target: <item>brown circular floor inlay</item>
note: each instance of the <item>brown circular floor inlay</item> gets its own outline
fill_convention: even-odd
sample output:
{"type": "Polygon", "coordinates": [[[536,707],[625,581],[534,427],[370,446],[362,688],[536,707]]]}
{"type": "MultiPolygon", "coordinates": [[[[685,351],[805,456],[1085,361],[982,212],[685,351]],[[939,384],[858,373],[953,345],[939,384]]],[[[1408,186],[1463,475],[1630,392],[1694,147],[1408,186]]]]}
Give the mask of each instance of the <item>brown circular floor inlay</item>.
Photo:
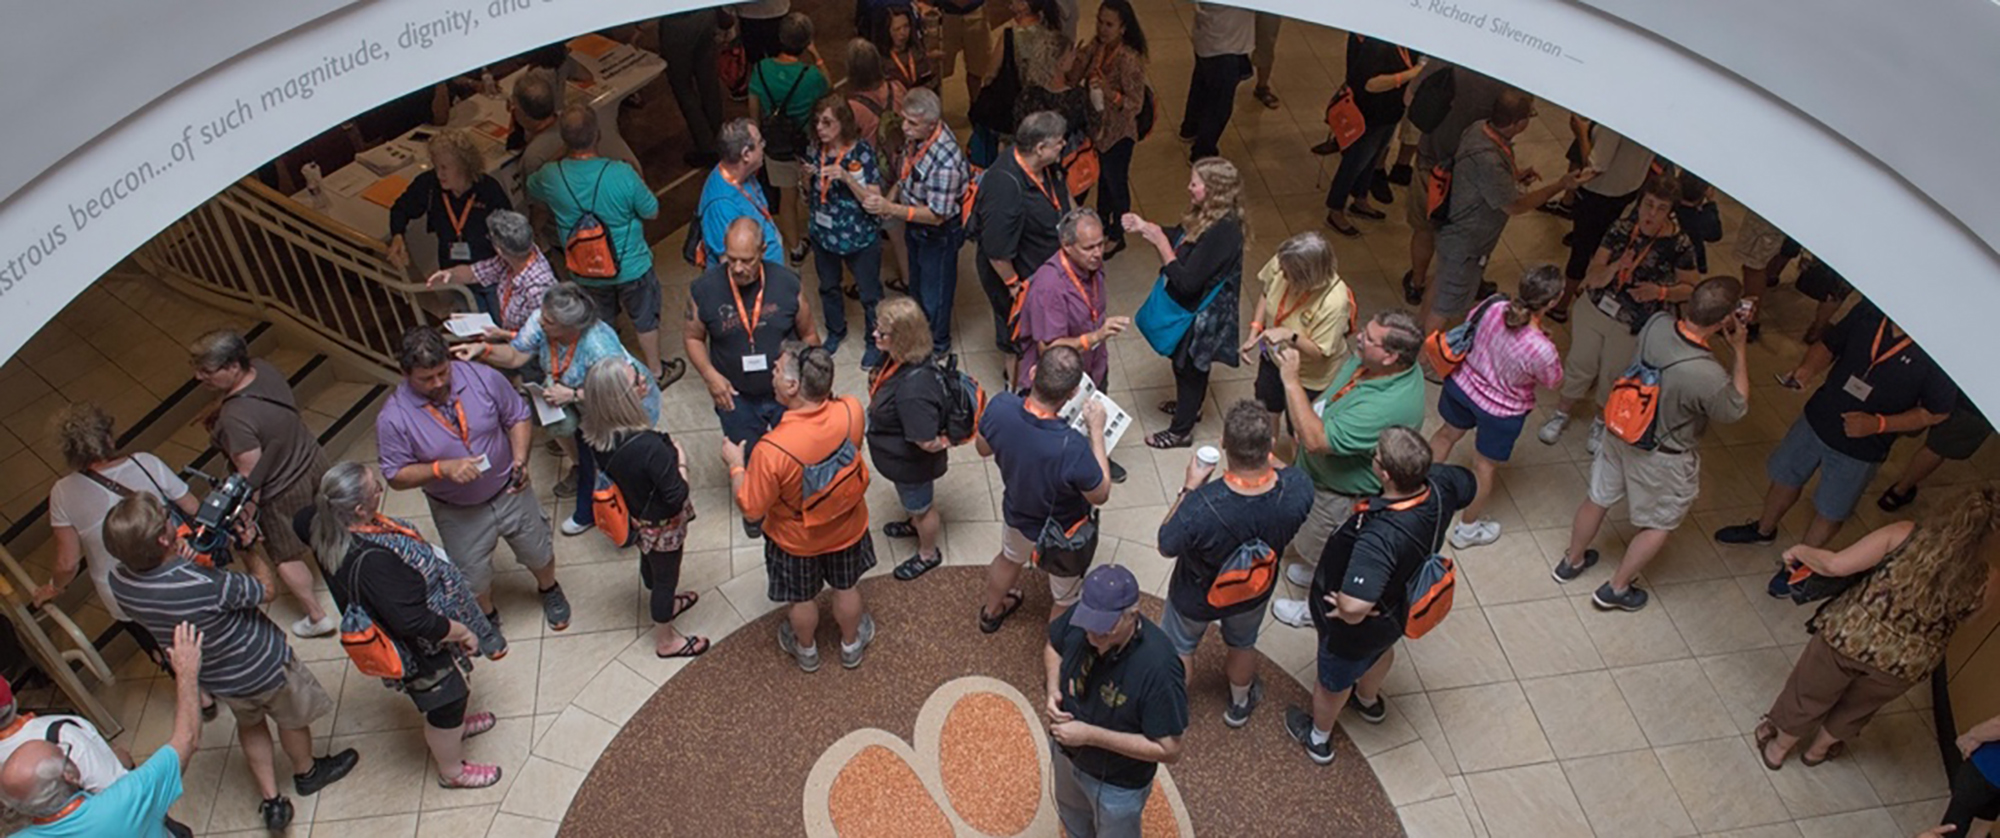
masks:
{"type": "MultiPolygon", "coordinates": [[[[880,631],[863,667],[850,671],[834,666],[835,627],[824,619],[818,641],[828,665],[806,676],[775,645],[776,611],[738,630],[666,684],[633,716],[584,780],[560,832],[578,838],[648,836],[1057,836],[1045,731],[1039,716],[1044,687],[1046,587],[1038,573],[1024,580],[1029,600],[999,634],[980,635],[973,614],[984,587],[983,568],[945,567],[909,584],[878,576],[862,586],[880,631]]],[[[1395,812],[1366,762],[1343,733],[1336,731],[1337,760],[1329,767],[1312,766],[1282,728],[1283,709],[1309,700],[1306,691],[1267,659],[1260,663],[1266,698],[1247,727],[1233,731],[1220,722],[1227,696],[1221,644],[1212,636],[1195,657],[1190,689],[1191,717],[1183,760],[1161,771],[1147,807],[1146,836],[1402,836],[1395,812]]],[[[1148,597],[1141,610],[1156,617],[1161,603],[1148,597]]]]}

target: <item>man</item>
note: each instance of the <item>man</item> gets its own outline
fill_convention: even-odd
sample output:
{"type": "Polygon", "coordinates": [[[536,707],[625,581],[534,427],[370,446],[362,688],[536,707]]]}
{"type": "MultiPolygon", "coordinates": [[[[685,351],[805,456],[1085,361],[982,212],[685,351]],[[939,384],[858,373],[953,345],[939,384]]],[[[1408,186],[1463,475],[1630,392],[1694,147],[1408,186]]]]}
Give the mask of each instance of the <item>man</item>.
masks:
{"type": "Polygon", "coordinates": [[[1714,533],[1717,541],[1730,544],[1768,544],[1775,540],[1778,523],[1801,496],[1805,482],[1817,471],[1819,478],[1814,497],[1815,515],[1799,543],[1812,547],[1824,547],[1853,512],[1898,437],[1932,428],[1959,408],[1956,386],[1924,349],[1873,304],[1864,300],[1832,327],[1808,351],[1801,365],[1782,379],[1794,390],[1824,371],[1825,379],[1805,404],[1801,415],[1766,462],[1770,483],[1759,520],[1723,528],[1714,533]]]}
{"type": "MultiPolygon", "coordinates": [[[[685,351],[707,387],[726,438],[748,450],[781,421],[786,406],[776,396],[773,366],[785,342],[792,339],[815,345],[819,342],[801,278],[781,261],[771,261],[763,228],[751,219],[739,218],[729,227],[723,259],[709,267],[691,286],[684,331],[685,351]]],[[[745,529],[756,538],[754,522],[746,518],[745,529]]]]}
{"type": "Polygon", "coordinates": [[[1190,145],[1189,162],[1220,154],[1218,144],[1232,114],[1236,92],[1241,82],[1252,76],[1251,56],[1255,49],[1256,13],[1250,10],[1201,1],[1196,7],[1192,38],[1196,59],[1191,75],[1183,120],[1179,129],[1179,138],[1190,145]]]}
{"type": "Polygon", "coordinates": [[[991,64],[990,53],[992,34],[984,5],[987,0],[938,0],[936,5],[941,13],[940,79],[950,78],[955,74],[959,55],[964,54],[965,82],[968,102],[976,101],[983,84],[981,73],[991,64]]]}
{"type": "Polygon", "coordinates": [[[1533,96],[1512,88],[1501,94],[1489,118],[1465,128],[1452,163],[1448,223],[1435,233],[1438,273],[1424,304],[1422,320],[1425,333],[1438,330],[1470,310],[1484,277],[1484,270],[1511,216],[1532,212],[1560,192],[1591,180],[1594,170],[1569,171],[1549,185],[1528,189],[1541,175],[1532,167],[1521,169],[1516,163],[1513,140],[1531,126],[1535,113],[1533,96]]]}
{"type": "Polygon", "coordinates": [[[1686,516],[1699,490],[1699,456],[1695,449],[1711,422],[1733,423],[1748,414],[1749,378],[1745,353],[1746,330],[1737,310],[1742,285],[1733,277],[1715,277],[1698,284],[1677,320],[1669,313],[1655,314],[1640,333],[1634,360],[1660,370],[1653,431],[1658,446],[1648,452],[1613,434],[1607,434],[1591,465],[1588,495],[1575,514],[1568,547],[1552,573],[1559,584],[1575,580],[1599,560],[1598,550],[1588,548],[1600,529],[1609,507],[1626,500],[1632,525],[1638,529],[1613,575],[1592,594],[1596,608],[1636,611],[1646,606],[1649,596],[1633,582],[1686,516]],[[1732,349],[1732,368],[1727,370],[1710,354],[1709,341],[1721,333],[1732,349]]]}
{"type": "Polygon", "coordinates": [[[1183,754],[1182,738],[1189,720],[1184,667],[1161,629],[1138,612],[1139,588],[1133,573],[1121,564],[1095,568],[1084,583],[1081,601],[1050,623],[1045,651],[1048,719],[1056,799],[1063,832],[1073,838],[1138,836],[1158,765],[1177,762],[1183,754]]]}
{"type": "Polygon", "coordinates": [[[765,165],[764,140],[755,122],[745,117],[724,122],[718,140],[721,162],[706,179],[699,199],[698,220],[701,227],[702,243],[710,266],[726,247],[727,232],[740,220],[749,219],[761,227],[763,238],[762,260],[774,264],[785,264],[782,239],[763,188],[756,180],[757,172],[765,165]]]}
{"type": "Polygon", "coordinates": [[[1594,123],[1589,130],[1590,148],[1585,170],[1597,174],[1595,179],[1580,180],[1572,210],[1573,227],[1568,242],[1571,251],[1564,271],[1571,297],[1587,273],[1591,260],[1612,224],[1624,214],[1648,179],[1654,158],[1650,150],[1622,136],[1601,123],[1594,123]]]}
{"type": "MultiPolygon", "coordinates": [[[[1333,378],[1334,384],[1316,400],[1309,399],[1300,380],[1300,357],[1297,349],[1287,345],[1272,351],[1286,394],[1287,415],[1297,432],[1303,450],[1299,463],[1314,485],[1312,511],[1292,542],[1300,562],[1287,568],[1287,579],[1300,588],[1311,587],[1313,570],[1332,534],[1350,516],[1358,500],[1380,493],[1383,487],[1374,464],[1375,447],[1383,431],[1393,426],[1419,426],[1423,422],[1426,404],[1423,378],[1414,363],[1423,338],[1414,318],[1406,311],[1389,309],[1373,316],[1356,337],[1356,349],[1333,378]]],[[[1289,625],[1304,627],[1311,620],[1309,600],[1282,598],[1273,601],[1272,614],[1289,625]]]]}
{"type": "Polygon", "coordinates": [[[133,763],[131,755],[122,748],[108,743],[87,719],[70,715],[43,715],[20,711],[10,683],[0,678],[0,763],[4,763],[12,754],[29,742],[48,742],[59,746],[75,769],[77,786],[96,795],[127,774],[133,763]]]}
{"type": "Polygon", "coordinates": [[[1022,281],[1055,255],[1061,244],[1057,232],[1059,221],[1073,206],[1063,173],[1056,165],[1062,155],[1066,128],[1064,117],[1052,111],[1038,111],[1021,118],[1012,153],[1001,157],[983,176],[973,212],[978,231],[976,270],[993,311],[997,348],[1006,353],[1018,353],[1010,323],[1022,281]]]}
{"type": "Polygon", "coordinates": [[[1222,720],[1233,729],[1245,725],[1262,697],[1262,686],[1255,676],[1258,656],[1255,647],[1267,603],[1275,586],[1273,566],[1262,583],[1257,582],[1250,567],[1237,567],[1238,558],[1279,560],[1308,516],[1315,496],[1310,480],[1300,468],[1283,466],[1271,456],[1275,433],[1261,404],[1241,399],[1225,413],[1222,446],[1227,465],[1221,481],[1210,481],[1216,466],[1191,457],[1182,488],[1158,532],[1159,552],[1175,561],[1161,626],[1187,669],[1192,667],[1192,657],[1210,622],[1218,623],[1227,650],[1224,667],[1231,695],[1222,720]]]}
{"type": "Polygon", "coordinates": [[[1033,560],[1048,574],[1052,601],[1051,620],[1078,600],[1084,571],[1093,560],[1098,543],[1096,509],[1109,499],[1111,484],[1103,431],[1106,415],[1095,399],[1082,408],[1088,431],[1082,438],[1057,413],[1076,392],[1084,375],[1080,354],[1070,345],[1046,348],[1030,375],[1032,383],[1025,397],[1011,392],[994,395],[980,419],[976,445],[979,455],[995,457],[1003,481],[1001,548],[989,566],[987,590],[979,614],[981,631],[993,634],[1020,605],[1024,597],[1016,585],[1023,568],[1033,560]]]}
{"type": "MultiPolygon", "coordinates": [[[[1062,248],[1028,278],[1021,307],[1022,355],[1013,381],[1026,382],[1044,350],[1059,345],[1075,347],[1082,356],[1085,371],[1100,392],[1108,390],[1109,351],[1105,341],[1129,328],[1131,318],[1123,316],[1106,316],[1105,276],[1103,270],[1106,238],[1102,222],[1090,208],[1078,207],[1065,214],[1057,226],[1062,248]]],[[[1123,483],[1126,471],[1114,461],[1109,464],[1112,482],[1123,483]]]]}
{"type": "Polygon", "coordinates": [[[1415,166],[1405,202],[1406,220],[1411,229],[1411,269],[1404,274],[1402,281],[1405,303],[1414,306],[1423,303],[1435,244],[1435,231],[1426,199],[1433,169],[1439,163],[1453,160],[1466,127],[1490,116],[1501,92],[1509,88],[1502,83],[1468,68],[1453,66],[1433,58],[1410,88],[1414,105],[1431,75],[1441,72],[1453,74],[1452,91],[1445,116],[1429,131],[1420,134],[1415,147],[1415,166]]]}
{"type": "Polygon", "coordinates": [[[601,320],[613,325],[621,308],[631,318],[647,373],[663,387],[679,377],[684,367],[677,361],[670,375],[664,375],[658,333],[661,310],[660,286],[654,267],[652,250],[645,237],[644,221],[658,216],[659,202],[633,166],[598,156],[599,123],[596,114],[585,106],[573,106],[563,111],[559,126],[568,157],[547,165],[527,178],[527,193],[552,211],[560,238],[565,242],[587,213],[603,226],[616,260],[617,274],[612,278],[571,277],[590,294],[601,320]]]}
{"type": "Polygon", "coordinates": [[[133,494],[112,508],[103,526],[106,549],[122,563],[111,575],[113,592],[130,616],[161,642],[176,632],[176,627],[190,622],[202,633],[203,655],[210,663],[201,673],[200,686],[230,708],[237,721],[237,738],[261,796],[260,813],[268,830],[281,831],[293,820],[293,804],[277,787],[271,734],[266,719],[278,725],[280,742],[292,763],[294,787],[301,796],[309,796],[347,775],[359,760],[355,749],[315,758],[311,723],[333,712],[334,701],[288,645],[282,632],[260,609],[275,596],[264,559],[252,553],[246,561],[252,576],[199,566],[179,555],[180,541],[162,502],[151,494],[133,494]]]}
{"type": "Polygon", "coordinates": [[[11,809],[36,820],[34,824],[14,834],[34,838],[95,838],[99,836],[130,836],[148,838],[191,836],[192,831],[166,817],[170,808],[182,795],[182,777],[198,746],[201,724],[199,679],[202,674],[202,636],[185,621],[175,629],[169,655],[175,675],[175,701],[172,733],[165,746],[156,750],[146,763],[100,789],[90,789],[74,752],[68,753],[54,741],[38,740],[22,743],[0,766],[0,795],[11,809]]]}
{"type": "Polygon", "coordinates": [[[1251,60],[1255,73],[1254,97],[1268,109],[1276,110],[1282,102],[1270,86],[1271,75],[1275,65],[1275,52],[1284,16],[1265,12],[1255,12],[1254,44],[1251,60]]]}
{"type": "Polygon", "coordinates": [[[517,563],[528,569],[536,581],[546,620],[555,632],[569,627],[571,608],[555,577],[552,533],[546,511],[529,489],[527,465],[534,423],[526,401],[492,366],[453,359],[442,335],[434,328],[418,326],[404,333],[398,355],[405,382],[390,394],[376,421],[380,468],[390,488],[422,490],[445,553],[462,572],[489,620],[498,624],[498,613],[492,601],[493,548],[504,536],[517,563]]]}
{"type": "Polygon", "coordinates": [[[310,503],[329,462],[316,437],[302,419],[293,393],[282,372],[262,359],[251,360],[245,338],[233,330],[222,330],[203,335],[190,347],[195,380],[223,395],[210,421],[212,444],[228,455],[235,471],[245,477],[253,489],[252,505],[241,514],[253,518],[260,534],[260,547],[277,566],[277,575],[305,613],[290,628],[299,637],[319,637],[335,632],[339,621],[321,605],[307,561],[311,549],[296,537],[288,521],[310,503]]]}
{"type": "Polygon", "coordinates": [[[723,444],[722,457],[729,469],[731,492],[747,522],[761,522],[766,532],[765,556],[770,600],[791,603],[786,620],[778,626],[778,644],[807,674],[817,671],[820,661],[815,639],[820,617],[814,599],[823,588],[832,586],[832,612],[839,629],[841,666],[850,670],[859,666],[877,628],[865,609],[856,583],[876,562],[864,495],[870,472],[859,453],[867,420],[860,400],[850,396],[833,397],[834,362],[823,348],[788,340],[776,360],[772,387],[785,412],[782,420],[746,458],[745,444],[733,440],[723,444]]]}
{"type": "Polygon", "coordinates": [[[665,71],[694,149],[683,155],[683,162],[691,169],[708,168],[718,163],[717,138],[724,116],[718,70],[717,15],[720,10],[705,8],[664,16],[658,19],[659,53],[666,63],[665,71]]]}
{"type": "MultiPolygon", "coordinates": [[[[520,174],[524,182],[548,163],[565,156],[564,144],[557,126],[559,114],[563,111],[564,84],[554,69],[530,68],[517,79],[509,98],[509,111],[513,121],[527,138],[521,152],[520,174]]],[[[546,205],[538,202],[530,194],[528,204],[537,239],[545,251],[556,255],[554,261],[561,272],[563,240],[557,234],[555,218],[546,205]]],[[[643,173],[643,169],[634,153],[616,132],[599,138],[599,152],[607,158],[625,162],[636,172],[643,173]]]]}
{"type": "Polygon", "coordinates": [[[1387,715],[1380,689],[1393,665],[1395,643],[1403,636],[1409,608],[1408,586],[1428,557],[1438,550],[1451,517],[1474,497],[1477,481],[1466,467],[1433,463],[1428,443],[1413,427],[1398,425],[1381,431],[1371,467],[1381,487],[1378,495],[1363,499],[1327,544],[1311,585],[1312,621],[1318,637],[1317,670],[1310,710],[1288,707],[1284,726],[1315,764],[1326,765],[1335,759],[1330,735],[1341,709],[1351,706],[1366,721],[1379,724],[1387,715]]]}
{"type": "Polygon", "coordinates": [[[910,292],[924,310],[933,332],[933,355],[940,358],[950,351],[954,300],[958,279],[958,253],[965,235],[960,223],[964,196],[970,177],[969,165],[951,130],[943,123],[938,95],[925,87],[907,92],[901,111],[905,136],[909,138],[890,198],[877,193],[862,197],[864,210],[887,219],[903,219],[909,256],[910,292]]]}

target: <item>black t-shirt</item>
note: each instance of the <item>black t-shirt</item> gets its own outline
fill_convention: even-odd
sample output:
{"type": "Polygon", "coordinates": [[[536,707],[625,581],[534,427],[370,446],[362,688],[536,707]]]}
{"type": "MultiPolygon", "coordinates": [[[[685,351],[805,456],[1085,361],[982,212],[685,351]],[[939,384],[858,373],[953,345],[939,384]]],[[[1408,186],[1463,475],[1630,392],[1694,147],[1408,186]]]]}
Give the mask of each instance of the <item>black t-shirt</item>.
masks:
{"type": "Polygon", "coordinates": [[[656,522],[669,520],[685,509],[690,488],[679,472],[679,456],[669,437],[663,431],[651,431],[622,438],[611,450],[598,452],[598,462],[622,493],[630,513],[635,519],[656,522]]]}
{"type": "MultiPolygon", "coordinates": [[[[357,537],[353,538],[339,569],[321,565],[322,576],[339,612],[356,603],[408,655],[418,672],[435,672],[451,666],[449,653],[441,648],[428,655],[413,641],[424,640],[439,644],[449,632],[451,620],[431,610],[426,598],[427,585],[423,576],[391,550],[357,537]]],[[[310,505],[293,516],[294,531],[305,543],[310,543],[311,526],[318,510],[310,505]]]]}
{"type": "Polygon", "coordinates": [[[1347,660],[1361,660],[1386,650],[1401,637],[1407,616],[1407,584],[1425,559],[1436,550],[1451,516],[1468,504],[1476,493],[1476,481],[1469,469],[1454,465],[1437,465],[1431,469],[1424,492],[1396,502],[1377,497],[1366,499],[1326,543],[1307,602],[1324,651],[1347,660]],[[1353,625],[1327,615],[1326,595],[1336,592],[1377,604],[1379,612],[1353,625]]]}
{"type": "Polygon", "coordinates": [[[1840,322],[1829,328],[1821,340],[1835,356],[1823,382],[1805,404],[1803,415],[1822,442],[1840,453],[1867,462],[1885,462],[1896,437],[1895,433],[1852,437],[1846,435],[1842,414],[1853,412],[1891,416],[1918,407],[1935,414],[1948,414],[1957,406],[1957,387],[1919,345],[1892,334],[1886,316],[1870,302],[1858,303],[1840,322]]]}
{"type": "MultiPolygon", "coordinates": [[[[1182,735],[1188,726],[1189,714],[1183,665],[1161,628],[1141,615],[1138,628],[1125,646],[1103,656],[1090,644],[1085,630],[1070,626],[1071,609],[1048,626],[1049,643],[1061,656],[1059,688],[1062,709],[1080,721],[1119,733],[1138,733],[1153,741],[1182,735]]],[[[1136,789],[1150,785],[1157,770],[1157,763],[1134,759],[1102,748],[1064,749],[1074,765],[1088,775],[1120,788],[1136,789]]]]}
{"type": "Polygon", "coordinates": [[[1350,33],[1347,41],[1345,84],[1353,90],[1355,104],[1370,128],[1394,124],[1401,120],[1405,109],[1404,95],[1407,87],[1397,87],[1376,94],[1366,91],[1366,82],[1375,77],[1400,73],[1412,67],[1419,58],[1417,53],[1385,40],[1350,33]]]}
{"type": "Polygon", "coordinates": [[[390,208],[390,236],[403,234],[409,221],[420,216],[425,218],[427,229],[435,235],[440,268],[482,261],[493,257],[496,253],[487,228],[487,220],[493,211],[512,209],[505,188],[491,175],[479,174],[465,196],[450,195],[440,185],[435,171],[426,171],[415,177],[390,208]],[[461,240],[468,245],[466,258],[452,259],[453,246],[461,240]]]}
{"type": "Polygon", "coordinates": [[[942,428],[947,393],[936,368],[927,360],[919,365],[899,365],[884,381],[872,382],[866,435],[873,462],[878,473],[897,484],[924,484],[945,475],[949,451],[928,452],[914,444],[935,439],[942,428]]]}
{"type": "Polygon", "coordinates": [[[1314,494],[1310,479],[1300,468],[1288,467],[1278,470],[1277,484],[1261,495],[1245,496],[1231,490],[1224,481],[1216,480],[1201,486],[1181,501],[1174,515],[1162,524],[1157,538],[1161,551],[1176,558],[1167,596],[1176,611],[1191,620],[1212,621],[1263,608],[1270,595],[1219,609],[1208,605],[1207,593],[1224,564],[1250,539],[1260,539],[1281,557],[1310,512],[1314,494]]]}
{"type": "Polygon", "coordinates": [[[1009,259],[1023,281],[1055,254],[1060,247],[1057,227],[1062,215],[1071,208],[1071,201],[1063,175],[1054,167],[1045,168],[1039,175],[1041,186],[1037,187],[1022,170],[1014,152],[1000,154],[981,181],[974,209],[979,227],[978,257],[982,259],[1009,259]]]}
{"type": "Polygon", "coordinates": [[[740,394],[765,398],[773,395],[770,368],[776,364],[784,341],[796,336],[801,281],[797,273],[780,264],[763,262],[763,280],[749,287],[733,290],[725,264],[718,260],[691,285],[691,297],[697,318],[708,331],[711,363],[740,394]],[[745,307],[755,306],[761,287],[763,300],[760,316],[755,321],[754,344],[736,305],[739,294],[745,307]],[[745,357],[762,354],[764,364],[761,370],[745,371],[745,357]]]}

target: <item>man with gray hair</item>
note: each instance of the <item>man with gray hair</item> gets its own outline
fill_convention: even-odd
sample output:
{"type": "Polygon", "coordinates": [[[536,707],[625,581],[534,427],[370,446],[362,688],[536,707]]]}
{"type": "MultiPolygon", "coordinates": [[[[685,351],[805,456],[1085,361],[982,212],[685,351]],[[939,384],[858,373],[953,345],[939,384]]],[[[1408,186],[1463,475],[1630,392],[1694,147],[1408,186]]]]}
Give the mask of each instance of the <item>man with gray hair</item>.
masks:
{"type": "MultiPolygon", "coordinates": [[[[520,175],[524,183],[547,163],[563,158],[566,153],[557,123],[564,106],[563,97],[565,85],[554,69],[530,68],[516,80],[508,100],[509,111],[513,121],[527,139],[521,151],[520,175]]],[[[556,262],[561,263],[562,241],[558,238],[553,215],[529,201],[537,239],[543,248],[558,255],[556,262]]],[[[627,143],[614,129],[599,138],[598,153],[606,158],[625,162],[643,176],[643,168],[627,143]]]]}
{"type": "MultiPolygon", "coordinates": [[[[1332,385],[1316,399],[1309,399],[1301,382],[1299,350],[1287,344],[1271,350],[1286,391],[1287,413],[1301,441],[1300,465],[1314,483],[1315,497],[1310,515],[1292,543],[1301,562],[1287,567],[1286,579],[1301,589],[1312,586],[1314,570],[1334,531],[1346,521],[1360,500],[1382,492],[1382,482],[1374,466],[1376,445],[1383,431],[1393,426],[1421,427],[1426,407],[1424,381],[1415,363],[1423,338],[1414,316],[1400,308],[1376,313],[1355,336],[1355,349],[1334,376],[1332,385]]],[[[1308,601],[1282,597],[1273,603],[1273,615],[1292,626],[1306,626],[1312,621],[1308,601]]]]}
{"type": "Polygon", "coordinates": [[[982,286],[992,307],[998,348],[1007,353],[1020,353],[1018,342],[1026,338],[1015,329],[1022,282],[1056,254],[1060,246],[1057,229],[1061,218],[1073,208],[1063,172],[1056,166],[1065,145],[1066,125],[1062,115],[1052,111],[1039,111],[1023,116],[1015,133],[1013,152],[998,159],[984,174],[972,215],[978,233],[978,258],[975,263],[982,286]]]}
{"type": "Polygon", "coordinates": [[[940,102],[935,92],[921,87],[907,92],[900,112],[907,141],[901,166],[887,196],[880,192],[862,197],[864,210],[887,219],[903,219],[909,255],[910,291],[924,311],[933,331],[933,355],[941,357],[950,350],[954,299],[958,280],[958,252],[965,236],[961,224],[963,196],[971,179],[970,167],[954,135],[942,120],[940,102]]]}
{"type": "Polygon", "coordinates": [[[721,162],[706,179],[699,199],[697,219],[708,264],[714,264],[725,250],[728,230],[739,219],[753,219],[763,230],[763,260],[775,264],[785,264],[782,240],[764,190],[757,180],[757,174],[765,163],[765,144],[760,129],[749,118],[736,118],[723,124],[718,139],[721,162]]]}
{"type": "Polygon", "coordinates": [[[183,794],[182,777],[197,748],[201,728],[199,679],[202,665],[202,638],[189,623],[181,623],[174,633],[174,643],[169,653],[175,675],[175,702],[172,733],[165,746],[158,748],[145,763],[102,789],[93,791],[86,785],[79,765],[54,742],[39,740],[24,743],[0,765],[0,795],[12,810],[35,819],[34,825],[13,834],[35,838],[64,838],[88,836],[134,836],[138,838],[162,838],[192,835],[192,831],[168,819],[168,810],[183,794]]]}
{"type": "MultiPolygon", "coordinates": [[[[1129,316],[1107,316],[1104,264],[1106,238],[1102,223],[1092,209],[1078,206],[1064,215],[1057,227],[1061,248],[1029,276],[1019,312],[1021,355],[1013,381],[1024,384],[1044,351],[1057,345],[1074,347],[1081,356],[1084,370],[1099,391],[1108,390],[1109,356],[1106,341],[1131,326],[1129,316]]],[[[1113,483],[1123,483],[1126,471],[1114,461],[1109,464],[1113,483]]]]}
{"type": "Polygon", "coordinates": [[[498,210],[487,217],[487,229],[497,255],[485,260],[440,270],[428,277],[427,288],[452,283],[479,285],[493,290],[499,301],[498,330],[510,333],[520,330],[539,307],[546,291],[558,281],[551,264],[535,242],[532,228],[523,214],[509,210],[498,210]]]}

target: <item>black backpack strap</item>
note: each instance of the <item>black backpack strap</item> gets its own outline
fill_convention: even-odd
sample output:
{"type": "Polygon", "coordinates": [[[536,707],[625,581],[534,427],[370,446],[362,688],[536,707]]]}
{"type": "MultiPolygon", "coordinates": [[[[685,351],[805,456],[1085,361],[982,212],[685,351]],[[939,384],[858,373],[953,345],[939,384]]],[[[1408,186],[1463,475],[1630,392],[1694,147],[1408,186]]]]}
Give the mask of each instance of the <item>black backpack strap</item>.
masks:
{"type": "Polygon", "coordinates": [[[81,727],[75,719],[60,718],[53,721],[44,733],[44,741],[55,744],[61,744],[61,734],[65,729],[73,727],[81,727]]]}
{"type": "MultiPolygon", "coordinates": [[[[78,472],[122,499],[133,495],[135,491],[113,480],[91,468],[86,468],[78,472]]],[[[164,499],[163,491],[160,496],[164,499]]],[[[144,470],[143,464],[140,470],[144,470]]]]}

